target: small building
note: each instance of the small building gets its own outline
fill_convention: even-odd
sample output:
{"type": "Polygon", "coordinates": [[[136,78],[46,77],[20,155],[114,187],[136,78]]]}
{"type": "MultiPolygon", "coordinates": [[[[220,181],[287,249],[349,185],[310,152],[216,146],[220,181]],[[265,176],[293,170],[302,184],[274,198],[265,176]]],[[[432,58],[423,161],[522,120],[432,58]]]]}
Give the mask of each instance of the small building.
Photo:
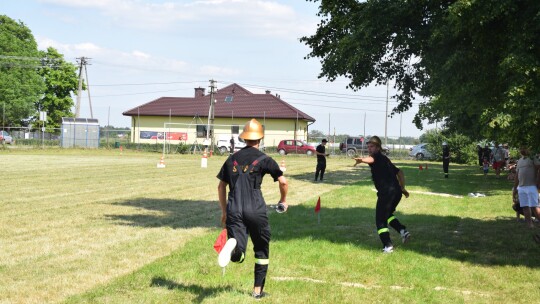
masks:
{"type": "MultiPolygon", "coordinates": [[[[215,141],[226,138],[230,139],[241,132],[245,123],[252,118],[259,120],[264,127],[265,133],[263,143],[266,147],[277,146],[281,139],[294,139],[307,140],[308,130],[309,125],[315,122],[314,118],[299,110],[282,100],[279,95],[273,95],[268,89],[265,94],[255,94],[237,84],[232,84],[214,92],[215,105],[214,110],[214,137],[215,141]]],[[[202,144],[207,135],[211,94],[205,94],[205,88],[195,88],[194,97],[162,97],[124,112],[124,116],[131,116],[132,142],[137,143],[162,143],[165,138],[173,144],[183,142],[187,144],[202,144]]]]}
{"type": "Polygon", "coordinates": [[[97,119],[89,118],[84,118],[62,117],[61,134],[61,147],[66,148],[78,147],[89,148],[98,148],[100,139],[99,124],[97,119]]]}

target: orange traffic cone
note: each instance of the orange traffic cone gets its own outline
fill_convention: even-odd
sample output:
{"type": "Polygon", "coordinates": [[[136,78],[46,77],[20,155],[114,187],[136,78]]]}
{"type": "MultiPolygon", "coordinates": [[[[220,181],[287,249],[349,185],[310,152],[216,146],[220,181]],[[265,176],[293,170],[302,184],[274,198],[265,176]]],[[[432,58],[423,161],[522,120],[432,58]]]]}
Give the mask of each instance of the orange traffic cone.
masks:
{"type": "Polygon", "coordinates": [[[160,161],[157,165],[157,168],[164,168],[166,167],[164,163],[164,159],[163,156],[161,156],[160,161]]]}
{"type": "Polygon", "coordinates": [[[203,153],[203,155],[201,161],[201,168],[207,168],[208,161],[207,157],[208,158],[206,150],[206,148],[203,153]]]}
{"type": "Polygon", "coordinates": [[[422,171],[423,169],[422,165],[420,163],[419,167],[419,171],[422,171]]]}
{"type": "Polygon", "coordinates": [[[286,171],[286,167],[284,159],[283,158],[280,166],[280,170],[284,172],[286,171]]]}

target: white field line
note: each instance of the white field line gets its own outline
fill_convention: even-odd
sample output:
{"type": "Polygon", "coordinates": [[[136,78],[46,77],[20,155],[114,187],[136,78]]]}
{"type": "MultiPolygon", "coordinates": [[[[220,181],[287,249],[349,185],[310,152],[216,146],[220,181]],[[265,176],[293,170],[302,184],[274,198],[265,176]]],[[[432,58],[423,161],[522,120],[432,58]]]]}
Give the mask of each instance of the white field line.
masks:
{"type": "MultiPolygon", "coordinates": [[[[426,195],[433,195],[447,197],[459,198],[463,198],[464,197],[459,195],[455,195],[444,193],[438,193],[434,192],[422,191],[408,190],[409,193],[423,194],[426,195]]],[[[372,191],[377,191],[376,189],[372,189],[372,191]]]]}
{"type": "MultiPolygon", "coordinates": [[[[329,282],[322,280],[315,279],[306,277],[273,277],[271,278],[277,281],[302,281],[315,283],[322,284],[336,284],[341,285],[347,287],[352,287],[366,289],[374,289],[383,288],[383,286],[375,285],[367,285],[359,283],[347,282],[329,282]]],[[[491,295],[488,293],[480,292],[465,290],[456,289],[437,286],[432,289],[438,291],[451,291],[456,293],[460,293],[464,295],[476,295],[485,297],[489,297],[491,295]]],[[[393,290],[413,290],[415,287],[409,287],[393,285],[387,287],[393,290]]]]}

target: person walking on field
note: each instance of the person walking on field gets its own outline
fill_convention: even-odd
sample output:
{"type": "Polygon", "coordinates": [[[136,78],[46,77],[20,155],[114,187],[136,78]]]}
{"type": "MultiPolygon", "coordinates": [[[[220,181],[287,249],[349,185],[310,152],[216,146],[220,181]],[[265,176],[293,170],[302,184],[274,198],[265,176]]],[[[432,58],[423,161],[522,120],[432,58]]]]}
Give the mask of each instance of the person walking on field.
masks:
{"type": "Polygon", "coordinates": [[[520,207],[522,207],[526,222],[529,228],[534,228],[534,225],[532,221],[532,213],[534,212],[536,218],[538,219],[540,215],[540,209],[538,206],[539,199],[538,194],[537,182],[536,178],[540,167],[540,161],[536,158],[529,157],[529,150],[525,147],[521,147],[520,150],[521,158],[518,160],[516,168],[516,173],[514,181],[513,195],[518,195],[520,207]]]}
{"type": "Polygon", "coordinates": [[[325,146],[327,142],[327,140],[326,139],[322,139],[321,144],[320,144],[316,147],[317,163],[315,174],[315,181],[317,181],[319,177],[319,173],[320,175],[320,181],[323,181],[323,179],[326,167],[326,158],[329,154],[326,153],[325,146]]]}
{"type": "Polygon", "coordinates": [[[222,267],[227,266],[230,261],[240,263],[244,262],[248,234],[252,240],[255,257],[253,297],[258,299],[264,296],[264,288],[269,262],[269,246],[271,234],[267,213],[267,207],[261,191],[261,186],[263,178],[266,174],[270,174],[274,180],[279,182],[280,200],[278,206],[284,213],[288,207],[286,200],[288,189],[288,183],[276,161],[259,151],[260,141],[263,137],[263,127],[257,120],[253,119],[245,124],[243,132],[238,136],[246,141],[246,147],[233,154],[226,160],[217,176],[220,181],[218,187],[218,194],[220,206],[222,210],[221,223],[227,228],[228,240],[218,256],[218,264],[222,267]],[[226,196],[226,187],[229,187],[228,200],[226,196]]]}
{"type": "Polygon", "coordinates": [[[493,151],[493,167],[496,173],[496,175],[497,179],[500,175],[501,168],[502,169],[505,165],[505,150],[501,147],[499,147],[499,143],[495,142],[495,147],[493,151]]]}
{"type": "Polygon", "coordinates": [[[373,135],[367,143],[369,157],[360,158],[353,158],[356,162],[354,166],[364,162],[370,166],[373,181],[377,190],[376,217],[376,225],[378,234],[383,245],[383,253],[389,253],[393,252],[393,244],[391,240],[388,225],[389,225],[401,234],[403,244],[409,240],[411,235],[394,215],[394,213],[403,195],[408,198],[409,194],[405,187],[405,180],[403,171],[396,167],[386,156],[381,153],[381,141],[379,137],[373,135]]]}
{"type": "Polygon", "coordinates": [[[443,147],[442,151],[443,165],[443,169],[445,176],[445,178],[448,178],[448,174],[450,159],[450,150],[448,145],[446,141],[442,143],[443,147]]]}

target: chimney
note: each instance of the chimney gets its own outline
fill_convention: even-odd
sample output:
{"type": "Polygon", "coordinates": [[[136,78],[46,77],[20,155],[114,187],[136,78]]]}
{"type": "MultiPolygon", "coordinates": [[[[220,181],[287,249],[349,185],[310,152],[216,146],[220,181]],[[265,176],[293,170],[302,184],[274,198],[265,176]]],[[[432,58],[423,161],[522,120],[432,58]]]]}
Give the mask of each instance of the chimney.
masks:
{"type": "Polygon", "coordinates": [[[271,94],[271,91],[270,90],[266,90],[265,93],[267,94],[271,94]]]}
{"type": "Polygon", "coordinates": [[[204,88],[199,87],[194,89],[195,91],[195,97],[201,97],[205,95],[205,88],[204,88]]]}

